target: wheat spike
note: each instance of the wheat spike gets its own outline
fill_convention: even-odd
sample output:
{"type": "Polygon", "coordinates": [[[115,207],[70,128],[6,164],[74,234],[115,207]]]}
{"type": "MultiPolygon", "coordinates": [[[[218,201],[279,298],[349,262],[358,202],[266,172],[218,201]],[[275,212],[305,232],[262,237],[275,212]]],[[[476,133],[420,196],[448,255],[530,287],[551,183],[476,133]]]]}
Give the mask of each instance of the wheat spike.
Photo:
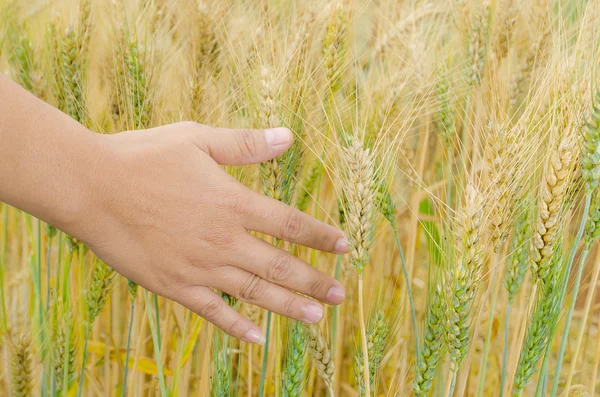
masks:
{"type": "MultiPolygon", "coordinates": [[[[390,330],[385,320],[385,316],[382,311],[378,311],[371,319],[367,335],[368,341],[369,372],[370,386],[371,390],[375,393],[376,379],[384,354],[387,343],[390,330]]],[[[365,396],[364,377],[363,355],[360,350],[355,357],[355,375],[357,382],[360,396],[365,396]]]]}
{"type": "MultiPolygon", "coordinates": [[[[274,128],[279,126],[279,119],[276,113],[277,83],[271,70],[267,67],[263,67],[260,74],[261,78],[260,82],[259,99],[259,121],[262,128],[274,128]]],[[[281,184],[283,179],[283,173],[278,159],[271,159],[261,164],[260,171],[261,180],[265,194],[280,201],[283,197],[281,184]]]]}
{"type": "Polygon", "coordinates": [[[498,253],[507,237],[510,219],[512,218],[511,203],[513,195],[511,191],[514,178],[514,171],[512,154],[514,146],[510,139],[505,125],[499,124],[490,120],[488,124],[489,142],[489,154],[487,158],[490,171],[490,181],[495,196],[493,202],[490,219],[491,233],[491,241],[494,248],[494,252],[498,253]]]}
{"type": "Polygon", "coordinates": [[[480,82],[485,66],[487,47],[487,33],[489,28],[490,2],[489,0],[484,0],[480,9],[476,14],[471,26],[470,30],[468,50],[469,67],[468,74],[468,81],[471,86],[475,86],[480,82]]]}
{"type": "Polygon", "coordinates": [[[325,71],[326,87],[333,93],[337,92],[340,88],[343,69],[344,57],[346,49],[348,14],[344,8],[344,4],[340,1],[336,1],[331,6],[329,21],[327,25],[323,41],[323,66],[325,71]]]}
{"type": "Polygon", "coordinates": [[[437,286],[434,291],[430,305],[427,314],[427,320],[421,352],[421,356],[416,363],[415,376],[413,388],[416,397],[424,397],[428,396],[433,384],[433,380],[440,358],[443,358],[442,354],[443,344],[443,329],[444,311],[443,292],[440,286],[437,286]]]}
{"type": "MultiPolygon", "coordinates": [[[[510,257],[507,263],[505,274],[504,285],[508,293],[509,302],[513,302],[515,296],[523,282],[528,268],[529,254],[530,222],[529,212],[525,208],[518,220],[515,230],[510,251],[510,257]]],[[[525,200],[523,206],[529,205],[529,200],[525,200]]]]}
{"type": "Polygon", "coordinates": [[[468,185],[465,191],[465,199],[462,210],[457,220],[456,263],[450,266],[447,276],[447,291],[448,307],[445,322],[446,342],[451,360],[453,371],[457,371],[468,350],[470,334],[470,313],[478,284],[483,263],[482,218],[483,207],[480,194],[473,185],[468,185]]]}
{"type": "MultiPolygon", "coordinates": [[[[538,292],[538,297],[536,297],[536,306],[528,328],[526,337],[520,355],[515,378],[515,384],[514,395],[519,396],[533,374],[536,366],[546,349],[549,335],[553,335],[553,331],[556,325],[560,311],[559,303],[560,285],[562,282],[559,272],[555,272],[545,283],[542,290],[538,292]]],[[[559,260],[560,256],[558,253],[555,260],[559,260]]]]}
{"type": "Polygon", "coordinates": [[[75,378],[75,364],[77,347],[75,329],[75,322],[67,312],[58,322],[54,327],[52,359],[53,370],[57,386],[60,390],[63,385],[63,376],[66,362],[67,380],[69,382],[75,378]]]}
{"type": "Polygon", "coordinates": [[[302,184],[302,187],[297,198],[296,203],[296,207],[301,211],[305,211],[307,208],[317,184],[320,180],[323,168],[320,160],[316,160],[302,184]]]}
{"type": "Polygon", "coordinates": [[[91,324],[100,313],[102,310],[111,292],[115,274],[114,270],[108,266],[101,260],[97,260],[94,267],[91,284],[87,294],[86,295],[86,304],[88,312],[88,317],[87,321],[91,324]]]}
{"type": "Polygon", "coordinates": [[[303,331],[302,324],[297,321],[292,321],[289,325],[287,348],[285,364],[285,369],[283,375],[283,397],[297,397],[302,396],[306,373],[305,368],[305,349],[306,337],[303,331]]]}
{"type": "Polygon", "coordinates": [[[369,250],[372,242],[374,206],[375,201],[373,185],[374,171],[374,162],[369,149],[365,149],[360,140],[355,139],[351,146],[345,150],[345,157],[347,164],[345,195],[347,205],[345,214],[350,253],[349,259],[360,275],[365,267],[370,261],[369,250]]]}
{"type": "Polygon", "coordinates": [[[564,223],[564,216],[563,203],[569,186],[569,182],[572,175],[575,156],[571,140],[567,136],[562,141],[557,149],[552,151],[541,186],[538,214],[535,224],[531,248],[531,256],[532,270],[535,282],[545,282],[549,275],[551,262],[560,229],[564,223]]]}
{"type": "Polygon", "coordinates": [[[33,386],[32,381],[32,366],[31,343],[30,339],[23,333],[21,333],[14,342],[12,348],[12,358],[11,362],[12,376],[12,395],[16,397],[27,397],[32,395],[32,390],[33,386]]]}
{"type": "Polygon", "coordinates": [[[600,180],[600,95],[600,91],[596,91],[595,102],[591,118],[583,132],[582,159],[582,175],[585,182],[587,192],[590,193],[597,187],[600,180]]]}
{"type": "Polygon", "coordinates": [[[331,388],[334,372],[334,365],[328,345],[318,325],[310,324],[304,324],[304,330],[306,331],[306,335],[309,353],[320,377],[324,380],[328,388],[331,388]]]}

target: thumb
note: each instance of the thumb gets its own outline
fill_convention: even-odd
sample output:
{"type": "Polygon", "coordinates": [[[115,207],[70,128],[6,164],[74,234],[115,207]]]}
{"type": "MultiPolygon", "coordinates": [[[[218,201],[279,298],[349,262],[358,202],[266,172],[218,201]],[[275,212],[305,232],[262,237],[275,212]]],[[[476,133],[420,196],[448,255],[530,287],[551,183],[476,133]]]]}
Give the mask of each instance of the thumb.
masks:
{"type": "Polygon", "coordinates": [[[218,163],[224,165],[243,165],[263,162],[278,156],[288,149],[293,141],[293,135],[290,130],[286,128],[260,129],[235,129],[215,128],[202,126],[197,145],[208,154],[218,163]]]}

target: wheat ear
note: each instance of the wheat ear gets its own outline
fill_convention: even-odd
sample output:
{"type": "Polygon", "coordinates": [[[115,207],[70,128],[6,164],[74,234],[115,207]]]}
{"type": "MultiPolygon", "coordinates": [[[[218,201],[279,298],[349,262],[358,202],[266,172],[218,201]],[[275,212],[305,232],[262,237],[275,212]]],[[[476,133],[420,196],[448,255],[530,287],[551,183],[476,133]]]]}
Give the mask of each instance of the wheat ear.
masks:
{"type": "Polygon", "coordinates": [[[564,216],[563,203],[573,171],[573,166],[575,159],[575,155],[571,139],[565,137],[557,149],[552,151],[541,186],[538,214],[535,223],[531,248],[531,265],[535,283],[546,282],[552,270],[550,266],[559,234],[559,230],[564,223],[564,216]]]}
{"type": "Polygon", "coordinates": [[[32,363],[31,342],[28,336],[23,333],[21,333],[16,339],[13,344],[12,349],[11,370],[12,368],[12,395],[16,397],[28,397],[32,395],[32,390],[33,386],[32,379],[32,363]]]}
{"type": "Polygon", "coordinates": [[[334,365],[327,342],[318,325],[310,324],[305,324],[304,327],[306,334],[308,349],[310,355],[319,375],[325,383],[331,396],[333,396],[333,389],[334,365]]]}
{"type": "Polygon", "coordinates": [[[452,364],[453,377],[458,370],[461,362],[467,354],[470,336],[470,313],[476,293],[483,263],[482,219],[483,203],[480,194],[473,185],[468,185],[465,191],[465,198],[462,210],[457,220],[456,263],[450,266],[447,275],[447,295],[448,305],[445,322],[446,342],[452,364]]]}

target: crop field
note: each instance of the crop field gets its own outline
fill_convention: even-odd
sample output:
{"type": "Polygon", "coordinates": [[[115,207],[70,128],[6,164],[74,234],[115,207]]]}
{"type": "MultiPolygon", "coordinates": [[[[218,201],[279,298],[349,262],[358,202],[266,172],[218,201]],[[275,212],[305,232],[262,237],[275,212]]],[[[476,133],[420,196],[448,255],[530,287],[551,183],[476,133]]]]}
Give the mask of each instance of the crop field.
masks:
{"type": "Polygon", "coordinates": [[[48,0],[0,0],[0,72],[98,134],[114,134],[184,121],[231,128],[290,128],[295,142],[282,156],[258,165],[224,167],[228,173],[247,186],[341,229],[348,238],[350,254],[334,255],[256,234],[344,283],[347,297],[341,306],[325,306],[324,320],[309,325],[273,313],[219,291],[224,301],[267,333],[264,347],[236,340],[187,308],[135,285],[96,257],[85,244],[26,213],[0,202],[0,396],[350,396],[524,396],[579,397],[600,395],[600,290],[600,251],[600,1],[594,0],[48,0]]]}

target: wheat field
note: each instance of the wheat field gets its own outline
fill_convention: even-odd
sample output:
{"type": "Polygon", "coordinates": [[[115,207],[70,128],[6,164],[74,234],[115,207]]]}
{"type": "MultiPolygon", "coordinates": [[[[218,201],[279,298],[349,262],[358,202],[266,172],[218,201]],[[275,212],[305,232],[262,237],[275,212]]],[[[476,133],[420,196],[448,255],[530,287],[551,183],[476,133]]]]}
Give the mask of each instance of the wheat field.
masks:
{"type": "Polygon", "coordinates": [[[101,261],[81,242],[19,210],[0,203],[0,396],[546,396],[600,396],[600,297],[597,293],[600,264],[597,240],[600,235],[600,24],[599,0],[182,0],[0,0],[0,72],[95,132],[109,134],[184,121],[233,128],[289,127],[296,139],[290,150],[278,158],[256,166],[225,167],[238,181],[345,231],[351,252],[341,257],[264,237],[345,284],[348,293],[342,306],[326,307],[324,320],[311,326],[269,312],[222,293],[224,301],[259,325],[268,335],[265,347],[238,341],[180,305],[137,287],[101,261]]]}

